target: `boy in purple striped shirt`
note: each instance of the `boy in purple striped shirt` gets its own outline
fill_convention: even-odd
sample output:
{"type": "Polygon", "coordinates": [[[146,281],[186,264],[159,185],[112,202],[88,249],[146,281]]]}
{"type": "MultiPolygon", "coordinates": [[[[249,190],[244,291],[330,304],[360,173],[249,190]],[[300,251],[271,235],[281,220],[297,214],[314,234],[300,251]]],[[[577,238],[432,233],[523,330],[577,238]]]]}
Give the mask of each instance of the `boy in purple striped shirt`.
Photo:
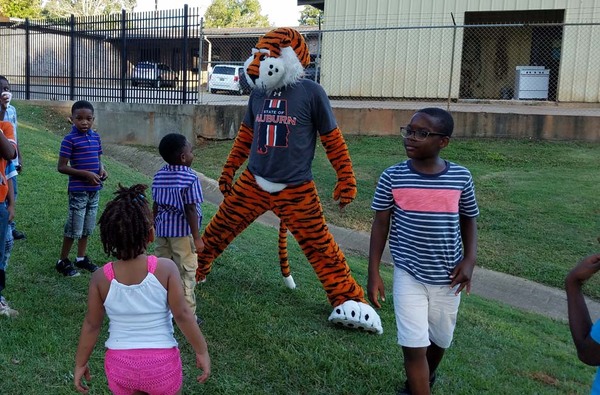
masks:
{"type": "Polygon", "coordinates": [[[69,199],[69,214],[65,225],[63,242],[59,259],[56,263],[55,269],[66,277],[74,277],[80,275],[68,257],[75,239],[78,240],[75,266],[93,273],[97,268],[86,255],[88,237],[94,231],[99,201],[99,195],[103,182],[108,176],[101,161],[102,149],[100,137],[92,128],[94,120],[94,108],[88,101],[80,100],[72,105],[70,120],[73,126],[71,132],[62,139],[57,168],[60,173],[69,175],[68,189],[69,199]]]}
{"type": "MultiPolygon", "coordinates": [[[[195,276],[197,265],[197,254],[205,248],[200,233],[202,214],[201,204],[203,200],[202,190],[199,178],[190,167],[194,158],[190,142],[181,134],[172,133],[164,136],[159,144],[159,153],[167,164],[156,173],[152,184],[153,210],[155,225],[155,256],[172,259],[178,267],[182,281],[186,300],[193,311],[196,312],[196,304],[195,289],[196,283],[195,276]]],[[[199,325],[202,320],[196,316],[199,325]]]]}

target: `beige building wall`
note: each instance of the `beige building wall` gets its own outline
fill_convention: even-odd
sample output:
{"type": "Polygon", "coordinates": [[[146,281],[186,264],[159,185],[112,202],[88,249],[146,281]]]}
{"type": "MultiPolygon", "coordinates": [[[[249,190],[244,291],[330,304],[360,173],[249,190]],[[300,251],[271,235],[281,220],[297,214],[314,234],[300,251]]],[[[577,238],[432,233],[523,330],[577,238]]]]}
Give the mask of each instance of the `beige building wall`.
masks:
{"type": "MultiPolygon", "coordinates": [[[[573,3],[562,0],[451,0],[444,1],[428,0],[326,0],[323,32],[321,82],[331,96],[349,96],[442,99],[449,96],[456,98],[459,94],[463,36],[463,29],[442,28],[438,26],[452,26],[452,12],[457,25],[463,25],[466,11],[565,10],[565,23],[583,23],[600,22],[600,0],[581,0],[573,3]],[[346,29],[366,29],[370,28],[380,29],[361,31],[336,31],[346,29]],[[405,29],[406,25],[423,29],[405,29]]],[[[573,102],[600,102],[600,51],[596,43],[600,42],[600,26],[566,26],[563,32],[562,52],[558,86],[558,100],[573,102]]],[[[516,65],[528,59],[528,53],[531,43],[521,41],[519,46],[512,46],[508,49],[511,54],[510,72],[506,82],[508,86],[512,85],[516,65]]],[[[491,65],[483,67],[483,76],[492,72],[491,65]]],[[[492,92],[482,92],[488,96],[492,92]]]]}
{"type": "Polygon", "coordinates": [[[562,102],[589,102],[596,103],[600,102],[600,61],[598,47],[600,40],[600,26],[566,26],[564,31],[559,84],[559,93],[558,100],[562,102]]]}

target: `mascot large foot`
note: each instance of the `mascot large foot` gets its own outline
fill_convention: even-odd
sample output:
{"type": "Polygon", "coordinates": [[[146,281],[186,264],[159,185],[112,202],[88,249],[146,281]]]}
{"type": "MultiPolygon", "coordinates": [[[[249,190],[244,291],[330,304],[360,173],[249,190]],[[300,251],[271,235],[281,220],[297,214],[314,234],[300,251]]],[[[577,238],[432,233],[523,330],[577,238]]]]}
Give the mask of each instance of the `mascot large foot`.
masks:
{"type": "Polygon", "coordinates": [[[372,307],[365,303],[349,300],[335,307],[329,318],[331,322],[342,325],[349,328],[360,329],[378,334],[382,334],[383,330],[380,317],[372,307]]]}

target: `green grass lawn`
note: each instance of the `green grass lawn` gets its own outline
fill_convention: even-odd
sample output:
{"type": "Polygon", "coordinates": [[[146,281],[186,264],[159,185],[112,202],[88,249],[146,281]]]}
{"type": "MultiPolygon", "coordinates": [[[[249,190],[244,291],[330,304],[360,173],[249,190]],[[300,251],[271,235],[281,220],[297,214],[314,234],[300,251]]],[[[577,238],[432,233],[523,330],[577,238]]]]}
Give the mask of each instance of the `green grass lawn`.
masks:
{"type": "MultiPolygon", "coordinates": [[[[184,393],[207,394],[394,394],[404,380],[401,351],[396,341],[393,307],[389,300],[380,311],[385,333],[380,336],[333,327],[326,321],[331,309],[319,282],[294,241],[290,243],[291,266],[298,287],[295,291],[285,288],[279,274],[277,254],[277,231],[254,223],[237,238],[217,261],[206,283],[198,287],[199,312],[206,321],[203,330],[208,342],[213,364],[213,375],[205,385],[196,384],[192,351],[177,329],[184,361],[184,393]]],[[[73,394],[71,381],[78,335],[85,312],[89,273],[76,278],[62,278],[54,269],[61,243],[66,210],[66,176],[57,173],[56,166],[60,137],[56,132],[64,129],[64,121],[43,110],[19,103],[19,135],[25,160],[24,172],[19,180],[18,227],[27,233],[27,239],[16,242],[8,271],[8,287],[4,295],[21,314],[17,319],[0,318],[0,394],[73,394]]],[[[442,394],[588,394],[595,370],[578,362],[566,323],[523,312],[471,295],[463,299],[454,343],[440,366],[435,393],[442,394]]],[[[101,207],[109,199],[117,184],[150,183],[150,178],[108,158],[103,158],[111,176],[102,192],[101,207]]],[[[108,394],[103,369],[103,344],[107,335],[105,327],[90,362],[93,376],[90,394],[108,394]]],[[[349,256],[349,263],[357,280],[366,287],[366,259],[349,256]]],[[[99,265],[107,261],[96,233],[90,240],[89,254],[99,265]]],[[[369,182],[374,183],[380,168],[385,167],[383,153],[367,172],[373,175],[369,182]]],[[[496,230],[481,227],[482,255],[486,256],[487,232],[503,233],[500,225],[496,230]]],[[[391,268],[384,267],[382,273],[387,289],[391,293],[391,268]]],[[[482,220],[496,211],[485,207],[481,191],[482,220]]],[[[402,156],[399,146],[393,153],[389,143],[382,145],[390,150],[389,159],[402,156]]],[[[471,157],[473,172],[481,179],[483,171],[471,157]]],[[[514,225],[513,232],[526,236],[522,228],[527,220],[514,225]]],[[[215,208],[207,204],[204,208],[207,219],[214,214],[215,208]]],[[[197,155],[199,165],[211,162],[210,158],[197,155]]],[[[495,245],[498,254],[505,257],[513,250],[502,251],[495,245]]],[[[564,145],[563,150],[579,151],[576,147],[564,145]]],[[[526,259],[531,264],[540,260],[537,256],[526,259]]]]}

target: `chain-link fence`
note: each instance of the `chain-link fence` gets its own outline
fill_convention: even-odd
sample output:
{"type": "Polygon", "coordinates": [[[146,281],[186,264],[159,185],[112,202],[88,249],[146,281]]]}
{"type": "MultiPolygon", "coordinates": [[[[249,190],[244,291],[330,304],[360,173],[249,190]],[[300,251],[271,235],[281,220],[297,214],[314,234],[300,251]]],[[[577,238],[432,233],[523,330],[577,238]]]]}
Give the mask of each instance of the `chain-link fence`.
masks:
{"type": "MultiPolygon", "coordinates": [[[[600,69],[596,65],[600,59],[600,47],[591,44],[600,36],[600,24],[531,23],[505,24],[486,24],[431,26],[404,26],[389,28],[344,29],[334,30],[301,30],[310,47],[312,62],[305,77],[317,80],[322,84],[332,99],[369,100],[383,102],[429,101],[454,103],[490,102],[568,102],[596,104],[600,102],[600,69]]],[[[257,37],[239,32],[236,36],[230,32],[217,34],[203,30],[203,35],[212,49],[202,53],[202,84],[207,89],[198,97],[201,102],[225,101],[225,97],[237,93],[237,85],[232,81],[230,91],[218,89],[219,97],[209,94],[211,82],[206,83],[206,78],[215,65],[242,65],[248,56],[257,37]]]]}
{"type": "MultiPolygon", "coordinates": [[[[321,83],[332,99],[368,100],[386,104],[419,101],[456,103],[489,102],[558,102],[577,103],[582,107],[595,107],[600,101],[600,47],[595,44],[600,37],[600,23],[491,23],[465,18],[464,25],[412,26],[377,27],[346,29],[320,29],[316,27],[298,27],[309,45],[312,61],[305,76],[321,83]]],[[[113,101],[157,103],[245,103],[248,89],[241,67],[259,38],[270,29],[239,28],[203,29],[198,9],[186,7],[180,10],[134,13],[97,17],[60,19],[37,21],[11,21],[1,24],[0,35],[11,51],[4,51],[0,63],[0,72],[9,78],[16,97],[29,99],[113,101]]]]}

